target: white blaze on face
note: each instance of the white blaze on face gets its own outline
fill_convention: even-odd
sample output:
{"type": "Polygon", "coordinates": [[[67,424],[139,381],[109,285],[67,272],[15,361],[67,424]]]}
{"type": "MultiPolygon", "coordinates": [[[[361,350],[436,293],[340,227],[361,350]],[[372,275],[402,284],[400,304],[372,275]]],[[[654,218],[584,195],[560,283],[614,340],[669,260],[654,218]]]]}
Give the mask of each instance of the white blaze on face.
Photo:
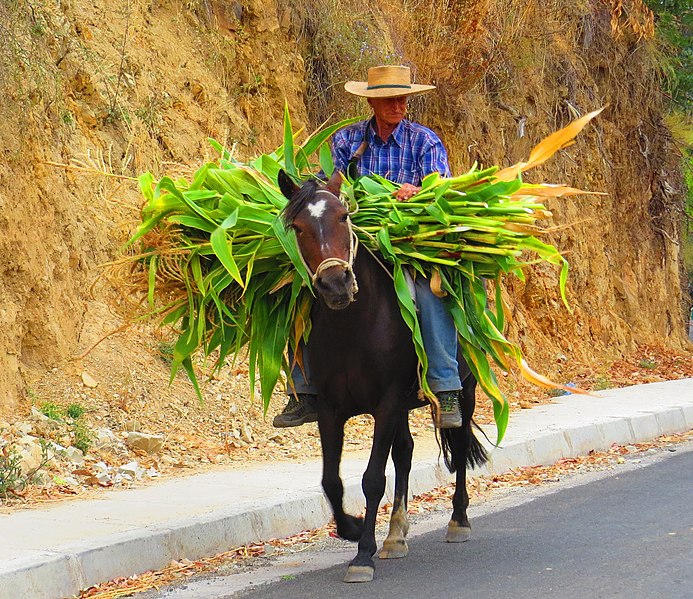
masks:
{"type": "Polygon", "coordinates": [[[326,200],[317,200],[319,201],[309,204],[307,207],[312,217],[318,220],[323,214],[327,205],[326,200]]]}

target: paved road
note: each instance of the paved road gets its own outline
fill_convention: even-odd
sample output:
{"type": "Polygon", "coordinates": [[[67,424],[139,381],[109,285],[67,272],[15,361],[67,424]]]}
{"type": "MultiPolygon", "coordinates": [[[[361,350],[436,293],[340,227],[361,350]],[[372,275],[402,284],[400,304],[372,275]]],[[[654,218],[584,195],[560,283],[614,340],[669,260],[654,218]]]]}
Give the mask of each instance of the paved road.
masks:
{"type": "Polygon", "coordinates": [[[543,494],[527,502],[479,516],[472,513],[473,537],[470,542],[456,546],[442,542],[444,521],[439,519],[438,528],[410,540],[410,555],[403,560],[377,560],[375,580],[370,584],[350,585],[341,582],[346,562],[356,553],[353,549],[341,554],[302,556],[309,566],[322,560],[336,565],[259,585],[273,571],[243,575],[253,586],[234,592],[233,577],[197,582],[184,589],[158,593],[150,597],[210,599],[241,598],[245,599],[410,598],[431,598],[482,597],[486,599],[522,597],[591,598],[693,598],[693,447],[682,446],[674,453],[659,454],[648,461],[601,475],[548,494],[543,494]]]}

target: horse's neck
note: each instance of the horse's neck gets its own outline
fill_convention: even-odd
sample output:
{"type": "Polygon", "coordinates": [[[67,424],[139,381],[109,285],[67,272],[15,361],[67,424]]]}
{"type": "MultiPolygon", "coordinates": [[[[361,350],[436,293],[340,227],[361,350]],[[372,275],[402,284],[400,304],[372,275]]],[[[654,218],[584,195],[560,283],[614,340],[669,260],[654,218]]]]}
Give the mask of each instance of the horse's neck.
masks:
{"type": "Polygon", "coordinates": [[[369,305],[373,302],[379,299],[381,300],[393,293],[394,289],[389,266],[381,257],[376,257],[363,247],[360,247],[354,265],[354,273],[356,277],[359,288],[357,296],[357,301],[365,305],[369,305]]]}

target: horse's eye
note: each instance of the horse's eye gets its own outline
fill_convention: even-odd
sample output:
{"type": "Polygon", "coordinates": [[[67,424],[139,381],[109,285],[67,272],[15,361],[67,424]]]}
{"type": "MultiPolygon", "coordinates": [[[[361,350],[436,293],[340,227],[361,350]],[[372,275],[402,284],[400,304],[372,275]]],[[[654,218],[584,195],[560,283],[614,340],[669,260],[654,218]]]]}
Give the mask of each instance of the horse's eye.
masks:
{"type": "Polygon", "coordinates": [[[291,227],[294,231],[297,236],[298,236],[302,235],[303,231],[302,230],[298,225],[294,224],[292,224],[291,227]]]}
{"type": "Polygon", "coordinates": [[[343,223],[347,221],[349,217],[348,213],[344,213],[340,218],[339,221],[343,223]]]}

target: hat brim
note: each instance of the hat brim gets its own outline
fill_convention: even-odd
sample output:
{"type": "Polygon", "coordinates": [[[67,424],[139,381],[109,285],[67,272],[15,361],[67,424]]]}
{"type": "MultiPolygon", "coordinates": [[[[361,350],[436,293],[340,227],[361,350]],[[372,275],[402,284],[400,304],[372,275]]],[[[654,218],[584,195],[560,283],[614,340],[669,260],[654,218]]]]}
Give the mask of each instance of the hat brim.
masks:
{"type": "Polygon", "coordinates": [[[381,87],[373,89],[368,89],[368,83],[359,81],[350,81],[345,84],[344,89],[351,94],[368,98],[377,98],[407,96],[423,94],[433,90],[437,87],[432,85],[413,84],[401,87],[381,87]]]}

